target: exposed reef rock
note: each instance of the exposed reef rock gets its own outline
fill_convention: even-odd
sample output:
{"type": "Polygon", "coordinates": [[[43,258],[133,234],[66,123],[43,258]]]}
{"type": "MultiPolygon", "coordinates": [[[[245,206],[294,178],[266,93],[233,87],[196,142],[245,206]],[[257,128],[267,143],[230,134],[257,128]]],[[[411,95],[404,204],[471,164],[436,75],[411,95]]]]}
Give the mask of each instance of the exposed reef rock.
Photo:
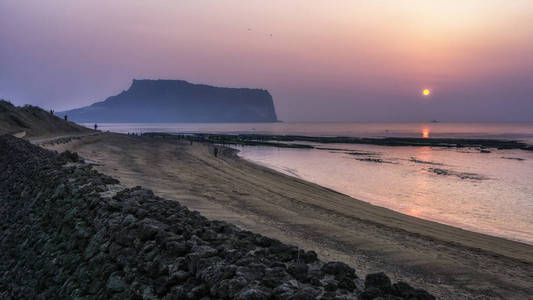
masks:
{"type": "Polygon", "coordinates": [[[480,180],[486,180],[490,178],[488,178],[482,175],[474,173],[462,172],[458,172],[456,171],[439,168],[428,168],[429,171],[438,175],[449,176],[455,176],[461,179],[480,180]]]}
{"type": "Polygon", "coordinates": [[[420,164],[438,165],[444,165],[441,163],[429,161],[419,160],[413,157],[411,157],[409,161],[412,162],[420,164]]]}
{"type": "Polygon", "coordinates": [[[393,162],[386,161],[382,159],[378,158],[366,157],[368,158],[356,158],[356,160],[365,162],[382,163],[391,163],[393,162]]]}
{"type": "Polygon", "coordinates": [[[526,160],[524,158],[516,157],[502,157],[500,158],[511,160],[522,161],[526,160]]]}
{"type": "Polygon", "coordinates": [[[354,151],[347,153],[347,154],[355,156],[371,156],[380,155],[380,153],[375,152],[359,151],[354,151]]]}
{"type": "MultiPolygon", "coordinates": [[[[196,134],[206,140],[213,142],[231,144],[263,145],[258,143],[266,141],[273,143],[272,146],[279,142],[289,143],[300,142],[306,142],[326,144],[365,144],[387,146],[422,146],[435,147],[458,148],[482,148],[488,151],[487,148],[498,149],[519,149],[533,151],[533,146],[521,141],[488,139],[473,139],[451,138],[418,138],[396,137],[371,138],[361,137],[345,137],[339,136],[335,137],[317,136],[274,135],[264,134],[196,134]]],[[[323,147],[316,147],[320,149],[328,149],[323,147]]]]}
{"type": "Polygon", "coordinates": [[[268,91],[263,89],[231,88],[216,87],[207,85],[195,84],[180,80],[133,80],[131,87],[117,95],[108,98],[104,101],[95,103],[89,106],[60,113],[61,115],[66,114],[73,120],[77,122],[124,122],[128,123],[145,122],[245,122],[276,122],[277,118],[272,97],[268,91]]]}
{"type": "Polygon", "coordinates": [[[365,280],[359,279],[352,268],[341,262],[321,262],[313,251],[305,251],[270,238],[242,230],[226,222],[209,220],[174,201],[161,199],[148,190],[138,187],[116,191],[118,181],[93,170],[74,153],[57,154],[8,135],[0,137],[0,277],[0,299],[284,299],[372,299],[380,297],[387,299],[434,299],[427,292],[413,288],[402,282],[392,284],[388,277],[381,273],[368,275],[365,280]]]}

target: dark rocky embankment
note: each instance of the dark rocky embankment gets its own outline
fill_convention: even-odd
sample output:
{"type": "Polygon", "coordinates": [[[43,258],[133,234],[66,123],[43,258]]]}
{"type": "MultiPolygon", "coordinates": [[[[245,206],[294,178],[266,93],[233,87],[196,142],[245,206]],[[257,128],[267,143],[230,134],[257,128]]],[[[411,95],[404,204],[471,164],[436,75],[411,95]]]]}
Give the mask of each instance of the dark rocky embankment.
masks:
{"type": "Polygon", "coordinates": [[[161,199],[148,190],[138,187],[113,193],[119,181],[92,170],[90,166],[79,161],[77,154],[69,152],[58,154],[10,136],[0,136],[0,299],[284,299],[371,299],[381,297],[388,299],[433,299],[427,292],[415,289],[402,282],[392,284],[384,273],[368,275],[365,280],[358,278],[353,269],[341,262],[321,262],[313,251],[305,251],[270,238],[242,230],[226,222],[209,220],[174,201],[161,199]]]}

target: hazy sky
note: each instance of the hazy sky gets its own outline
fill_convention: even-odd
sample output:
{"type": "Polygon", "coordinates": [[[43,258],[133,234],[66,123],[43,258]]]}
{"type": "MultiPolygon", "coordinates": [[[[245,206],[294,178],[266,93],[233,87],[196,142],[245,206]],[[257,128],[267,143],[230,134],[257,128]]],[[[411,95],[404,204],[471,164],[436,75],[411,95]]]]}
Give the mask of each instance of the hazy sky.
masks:
{"type": "Polygon", "coordinates": [[[191,82],[233,87],[255,87],[268,89],[273,95],[279,118],[286,121],[425,121],[436,119],[447,121],[533,121],[533,0],[476,1],[430,0],[307,1],[245,0],[240,1],[118,0],[108,1],[86,0],[0,0],[0,96],[20,105],[28,103],[59,110],[83,106],[106,98],[128,88],[133,78],[183,79],[191,82]],[[424,87],[432,90],[430,97],[422,97],[424,87]]]}

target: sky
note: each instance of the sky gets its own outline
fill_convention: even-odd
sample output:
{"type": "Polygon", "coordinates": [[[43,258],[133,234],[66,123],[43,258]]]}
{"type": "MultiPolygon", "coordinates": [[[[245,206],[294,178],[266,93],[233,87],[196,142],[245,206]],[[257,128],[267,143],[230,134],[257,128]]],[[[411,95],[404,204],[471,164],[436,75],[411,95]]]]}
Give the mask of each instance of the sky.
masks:
{"type": "Polygon", "coordinates": [[[0,0],[0,96],[18,105],[31,104],[58,111],[88,105],[128,89],[133,79],[179,79],[218,86],[264,88],[272,94],[279,119],[291,122],[422,122],[435,119],[452,122],[533,122],[533,0],[500,1],[492,0],[431,1],[423,0],[358,1],[348,0],[268,0],[220,0],[216,1],[140,0],[0,0]],[[430,96],[422,96],[424,88],[431,91],[430,96]]]}

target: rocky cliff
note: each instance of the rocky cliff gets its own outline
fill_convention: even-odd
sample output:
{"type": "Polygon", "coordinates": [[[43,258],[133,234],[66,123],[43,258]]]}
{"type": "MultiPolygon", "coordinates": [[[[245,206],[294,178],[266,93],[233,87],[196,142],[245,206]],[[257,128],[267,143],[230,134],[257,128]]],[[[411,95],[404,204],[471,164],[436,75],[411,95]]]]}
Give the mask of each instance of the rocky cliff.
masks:
{"type": "Polygon", "coordinates": [[[209,220],[174,201],[163,200],[144,188],[119,189],[118,181],[93,170],[74,153],[57,154],[11,136],[0,136],[0,289],[0,299],[260,299],[372,299],[380,297],[387,299],[434,299],[426,291],[413,288],[402,282],[393,284],[384,273],[371,274],[360,280],[352,268],[341,262],[321,262],[313,251],[305,251],[270,238],[242,230],[226,222],[209,220]]]}
{"type": "Polygon", "coordinates": [[[259,89],[235,88],[226,88],[195,84],[179,80],[133,80],[131,87],[127,90],[102,102],[94,103],[93,105],[59,113],[61,115],[67,114],[69,118],[77,122],[173,122],[276,122],[277,120],[272,97],[268,91],[259,89]]]}

